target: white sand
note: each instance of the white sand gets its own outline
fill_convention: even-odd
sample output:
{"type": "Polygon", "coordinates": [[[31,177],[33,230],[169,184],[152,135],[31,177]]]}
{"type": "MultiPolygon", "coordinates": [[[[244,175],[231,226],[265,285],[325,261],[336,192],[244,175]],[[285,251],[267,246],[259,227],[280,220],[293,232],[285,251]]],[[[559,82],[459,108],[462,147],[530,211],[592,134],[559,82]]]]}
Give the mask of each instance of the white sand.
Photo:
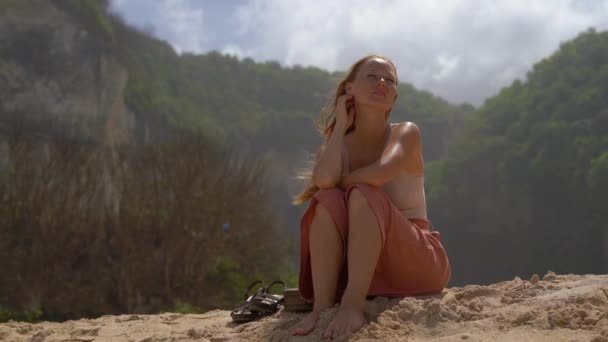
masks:
{"type": "MultiPolygon", "coordinates": [[[[516,279],[487,286],[472,285],[461,288],[451,288],[438,295],[399,300],[395,299],[377,298],[367,303],[366,313],[371,322],[353,336],[338,340],[365,341],[532,341],[565,341],[608,342],[608,275],[556,275],[550,272],[541,279],[534,277],[529,280],[516,279]]],[[[287,330],[305,315],[281,311],[272,316],[250,323],[239,325],[232,323],[229,311],[211,311],[204,314],[183,315],[179,314],[106,316],[91,320],[85,319],[60,323],[45,322],[36,324],[13,322],[0,324],[0,340],[7,341],[49,342],[54,341],[127,341],[142,342],[165,341],[318,341],[324,329],[336,312],[336,307],[323,314],[315,331],[306,337],[291,337],[287,330]]]]}

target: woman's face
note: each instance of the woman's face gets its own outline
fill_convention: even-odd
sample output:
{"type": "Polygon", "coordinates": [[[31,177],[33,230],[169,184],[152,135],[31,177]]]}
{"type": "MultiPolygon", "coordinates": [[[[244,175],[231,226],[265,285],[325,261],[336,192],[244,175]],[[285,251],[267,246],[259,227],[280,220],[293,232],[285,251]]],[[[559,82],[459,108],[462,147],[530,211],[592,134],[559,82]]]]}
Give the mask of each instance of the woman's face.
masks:
{"type": "Polygon", "coordinates": [[[346,84],[346,89],[347,93],[353,96],[357,104],[376,107],[383,112],[389,111],[393,105],[397,95],[397,82],[396,73],[390,63],[380,58],[372,58],[363,63],[360,67],[353,81],[346,84]]]}

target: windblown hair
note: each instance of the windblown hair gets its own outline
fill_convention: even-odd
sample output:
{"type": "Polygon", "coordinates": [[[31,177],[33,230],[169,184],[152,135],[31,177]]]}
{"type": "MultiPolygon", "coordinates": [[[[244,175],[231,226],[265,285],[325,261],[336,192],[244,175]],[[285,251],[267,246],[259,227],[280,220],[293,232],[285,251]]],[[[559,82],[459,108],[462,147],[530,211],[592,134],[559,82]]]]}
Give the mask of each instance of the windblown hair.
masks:
{"type": "MultiPolygon", "coordinates": [[[[367,60],[375,58],[383,59],[391,65],[396,72],[394,64],[389,58],[376,54],[366,56],[355,62],[348,71],[345,78],[338,84],[335,94],[331,97],[325,106],[321,110],[319,118],[316,123],[317,129],[324,139],[323,144],[326,144],[332,133],[336,124],[335,110],[337,105],[337,101],[341,96],[346,94],[346,83],[354,81],[360,68],[367,60]]],[[[319,189],[312,181],[312,170],[315,164],[318,160],[319,154],[317,153],[312,166],[309,169],[299,172],[297,178],[301,180],[306,181],[307,185],[303,192],[294,197],[293,203],[297,205],[304,203],[314,196],[319,189]]],[[[354,122],[346,131],[346,134],[352,132],[355,128],[354,122]]],[[[386,114],[386,119],[388,119],[391,109],[386,114]]]]}

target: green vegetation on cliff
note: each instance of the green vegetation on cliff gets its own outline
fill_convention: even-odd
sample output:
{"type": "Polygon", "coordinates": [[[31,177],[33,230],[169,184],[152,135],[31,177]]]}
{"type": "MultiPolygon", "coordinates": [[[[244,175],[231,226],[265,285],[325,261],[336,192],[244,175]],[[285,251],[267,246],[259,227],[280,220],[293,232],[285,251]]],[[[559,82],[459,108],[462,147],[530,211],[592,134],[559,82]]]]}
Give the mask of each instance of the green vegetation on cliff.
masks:
{"type": "MultiPolygon", "coordinates": [[[[264,149],[280,147],[285,152],[301,149],[316,150],[318,139],[315,135],[312,123],[340,75],[312,67],[295,66],[287,68],[274,61],[258,63],[249,58],[242,59],[214,52],[201,55],[185,54],[179,55],[167,44],[125,24],[119,17],[100,11],[99,5],[107,6],[104,1],[89,0],[82,2],[78,1],[58,2],[85,29],[97,37],[100,49],[117,57],[128,68],[129,78],[125,98],[128,107],[138,115],[160,121],[173,127],[193,131],[222,144],[246,141],[264,149]]],[[[426,134],[443,139],[430,139],[425,150],[428,159],[435,159],[442,155],[448,142],[462,126],[465,116],[474,110],[470,105],[455,106],[427,92],[418,90],[408,83],[399,86],[398,104],[392,114],[395,121],[412,120],[418,123],[426,134]]],[[[353,56],[353,61],[361,56],[353,56]]]]}
{"type": "Polygon", "coordinates": [[[527,276],[550,269],[560,273],[583,273],[604,271],[608,265],[606,258],[608,238],[605,229],[608,218],[605,208],[608,198],[608,58],[608,33],[589,30],[571,41],[564,43],[556,53],[536,64],[528,74],[526,81],[517,81],[486,102],[471,118],[465,134],[449,149],[445,158],[431,166],[429,205],[431,212],[448,243],[455,272],[455,279],[459,282],[474,279],[490,282],[515,274],[527,276]]]}

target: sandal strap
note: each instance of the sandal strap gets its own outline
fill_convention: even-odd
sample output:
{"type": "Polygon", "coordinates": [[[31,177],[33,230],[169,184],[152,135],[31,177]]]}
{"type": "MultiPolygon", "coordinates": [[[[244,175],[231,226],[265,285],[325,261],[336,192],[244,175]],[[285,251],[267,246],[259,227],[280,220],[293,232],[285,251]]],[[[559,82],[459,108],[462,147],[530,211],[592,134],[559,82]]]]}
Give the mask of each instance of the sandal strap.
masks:
{"type": "Polygon", "coordinates": [[[261,284],[261,287],[255,292],[260,292],[260,290],[264,291],[265,288],[264,285],[263,281],[259,280],[257,280],[255,281],[249,285],[245,293],[244,298],[246,301],[251,297],[250,292],[256,285],[261,284]]]}
{"type": "Polygon", "coordinates": [[[279,284],[280,285],[284,288],[286,286],[284,282],[280,280],[275,280],[270,283],[265,287],[264,288],[263,293],[269,294],[268,293],[270,288],[274,286],[275,285],[279,284]]]}

